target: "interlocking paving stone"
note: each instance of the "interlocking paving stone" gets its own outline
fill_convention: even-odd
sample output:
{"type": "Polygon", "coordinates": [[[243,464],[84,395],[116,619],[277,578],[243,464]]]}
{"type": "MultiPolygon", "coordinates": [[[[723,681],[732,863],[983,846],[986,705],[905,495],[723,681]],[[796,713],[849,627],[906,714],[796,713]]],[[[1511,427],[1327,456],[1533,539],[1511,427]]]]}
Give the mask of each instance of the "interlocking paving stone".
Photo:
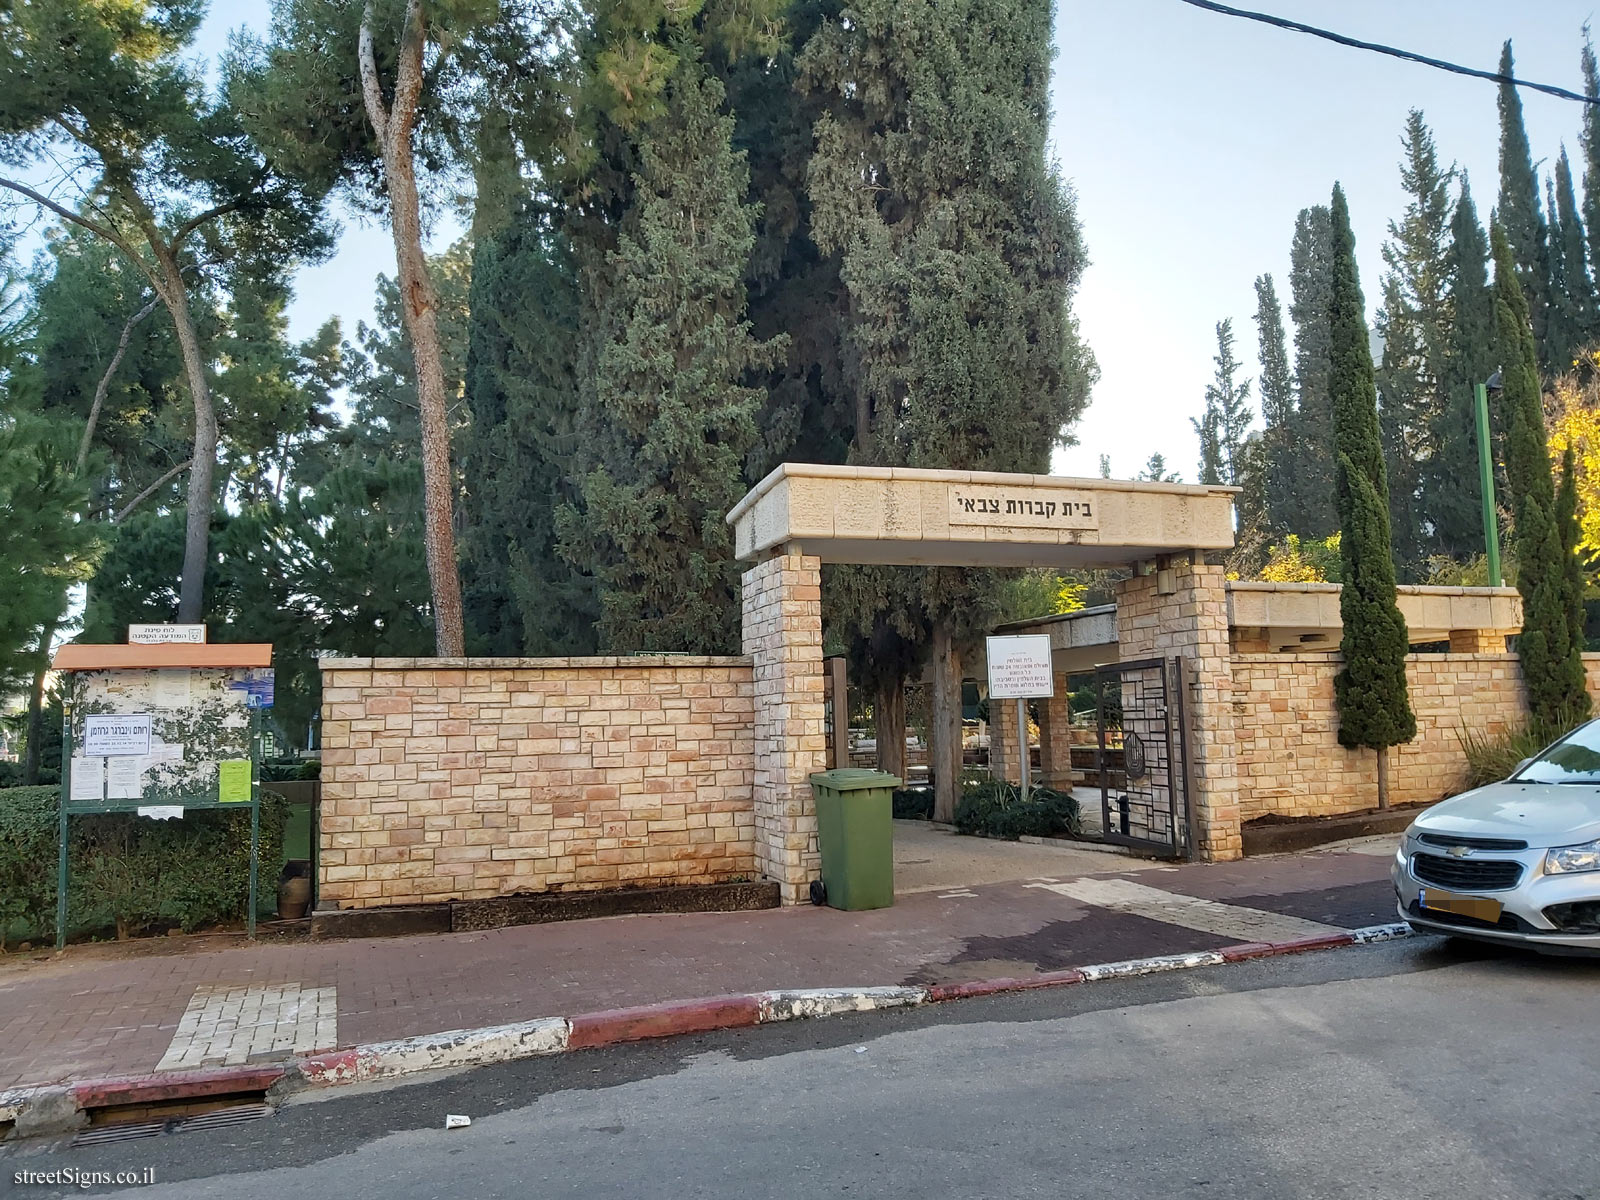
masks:
{"type": "Polygon", "coordinates": [[[299,983],[272,985],[203,984],[196,988],[157,1070],[195,1069],[208,1066],[241,1064],[264,1055],[280,1056],[332,1048],[336,1045],[337,992],[335,986],[303,988],[299,983]]]}

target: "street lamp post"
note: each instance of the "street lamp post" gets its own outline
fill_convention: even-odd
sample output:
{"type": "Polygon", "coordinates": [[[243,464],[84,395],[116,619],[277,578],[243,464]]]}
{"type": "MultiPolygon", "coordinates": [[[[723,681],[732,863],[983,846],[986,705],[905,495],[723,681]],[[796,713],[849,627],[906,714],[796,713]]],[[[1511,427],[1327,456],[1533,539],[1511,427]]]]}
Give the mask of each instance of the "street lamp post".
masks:
{"type": "Polygon", "coordinates": [[[1501,390],[1501,373],[1497,370],[1486,382],[1475,384],[1475,406],[1484,529],[1489,586],[1500,587],[1502,583],[1492,457],[1489,430],[1487,396],[1491,391],[1498,395],[1501,390]]]}

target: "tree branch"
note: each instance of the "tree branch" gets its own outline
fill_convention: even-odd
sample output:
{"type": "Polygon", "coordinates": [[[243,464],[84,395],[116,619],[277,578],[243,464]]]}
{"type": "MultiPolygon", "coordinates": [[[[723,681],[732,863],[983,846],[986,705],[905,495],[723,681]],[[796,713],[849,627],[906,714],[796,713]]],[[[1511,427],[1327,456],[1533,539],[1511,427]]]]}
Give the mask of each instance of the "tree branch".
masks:
{"type": "Polygon", "coordinates": [[[384,104],[377,72],[372,27],[374,15],[374,0],[366,0],[360,27],[358,48],[359,66],[364,102],[369,118],[385,155],[388,153],[388,112],[384,104]]]}
{"type": "Polygon", "coordinates": [[[182,472],[189,468],[193,459],[183,462],[170,469],[136,496],[126,505],[109,519],[111,524],[118,524],[131,514],[135,508],[182,472]]]}
{"type": "Polygon", "coordinates": [[[172,236],[170,243],[174,253],[180,248],[184,240],[199,227],[209,221],[237,210],[243,206],[243,200],[236,199],[227,203],[215,206],[182,223],[172,236]]]}
{"type": "Polygon", "coordinates": [[[23,196],[64,220],[77,225],[108,241],[132,257],[137,258],[125,240],[108,226],[99,223],[69,209],[39,192],[19,182],[0,176],[0,186],[23,196]]]}
{"type": "Polygon", "coordinates": [[[150,315],[162,302],[158,295],[146,304],[126,322],[114,354],[97,385],[84,432],[81,439],[76,462],[75,473],[81,477],[85,469],[86,462],[101,410],[108,393],[110,381],[126,354],[134,328],[150,315]]]}
{"type": "Polygon", "coordinates": [[[391,121],[400,127],[392,132],[396,141],[405,140],[408,144],[414,125],[424,79],[423,62],[426,36],[425,21],[421,9],[421,0],[407,0],[406,14],[399,51],[395,95],[391,110],[391,121]]]}

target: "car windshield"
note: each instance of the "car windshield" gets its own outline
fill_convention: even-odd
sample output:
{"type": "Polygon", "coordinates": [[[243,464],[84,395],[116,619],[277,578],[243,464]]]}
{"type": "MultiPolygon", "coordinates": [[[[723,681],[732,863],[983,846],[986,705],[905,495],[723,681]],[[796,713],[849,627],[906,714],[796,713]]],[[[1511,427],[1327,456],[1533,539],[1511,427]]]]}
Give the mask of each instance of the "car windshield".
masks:
{"type": "Polygon", "coordinates": [[[1560,742],[1549,748],[1513,776],[1516,781],[1563,784],[1600,784],[1600,721],[1593,721],[1581,727],[1560,742]]]}

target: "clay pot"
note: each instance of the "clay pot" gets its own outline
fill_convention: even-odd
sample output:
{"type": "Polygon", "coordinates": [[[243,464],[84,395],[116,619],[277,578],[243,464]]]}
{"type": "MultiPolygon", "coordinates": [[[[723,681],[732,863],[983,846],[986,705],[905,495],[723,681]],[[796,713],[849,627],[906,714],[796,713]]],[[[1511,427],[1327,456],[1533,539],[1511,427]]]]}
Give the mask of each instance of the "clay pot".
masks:
{"type": "Polygon", "coordinates": [[[281,881],[278,890],[278,914],[280,919],[289,920],[301,919],[306,915],[311,899],[311,880],[305,876],[292,876],[281,881]]]}

